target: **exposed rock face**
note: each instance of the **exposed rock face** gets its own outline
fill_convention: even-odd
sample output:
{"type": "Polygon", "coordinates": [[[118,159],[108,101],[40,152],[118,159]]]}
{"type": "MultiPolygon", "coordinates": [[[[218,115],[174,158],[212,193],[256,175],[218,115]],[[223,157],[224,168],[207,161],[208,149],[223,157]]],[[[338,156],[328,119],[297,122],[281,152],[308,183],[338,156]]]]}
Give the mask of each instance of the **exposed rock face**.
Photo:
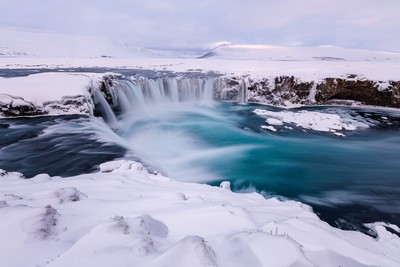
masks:
{"type": "Polygon", "coordinates": [[[40,111],[31,103],[26,101],[19,97],[14,97],[7,95],[0,95],[0,115],[2,114],[5,116],[29,116],[36,115],[40,114],[40,111]]]}
{"type": "Polygon", "coordinates": [[[281,105],[283,102],[288,101],[295,104],[307,104],[310,93],[313,83],[304,82],[300,82],[293,76],[279,76],[281,77],[269,78],[265,78],[258,81],[256,80],[249,79],[249,83],[248,90],[249,92],[247,101],[252,102],[269,103],[273,105],[281,105]]]}
{"type": "Polygon", "coordinates": [[[317,87],[316,100],[318,102],[325,102],[332,99],[345,99],[359,101],[365,104],[370,105],[393,107],[400,108],[400,81],[389,81],[387,88],[381,88],[379,82],[368,80],[352,80],[328,78],[317,87]]]}
{"type": "Polygon", "coordinates": [[[241,87],[241,83],[243,83],[244,82],[240,79],[235,77],[230,77],[232,78],[224,79],[218,79],[220,78],[215,79],[214,84],[214,93],[213,95],[214,99],[226,101],[239,101],[239,94],[241,87]]]}
{"type": "MultiPolygon", "coordinates": [[[[321,82],[305,82],[298,79],[293,76],[284,76],[255,79],[245,77],[242,80],[246,87],[247,95],[246,101],[274,105],[297,104],[327,104],[334,100],[350,100],[360,102],[366,105],[371,105],[400,108],[400,81],[390,81],[386,82],[361,79],[357,79],[357,76],[353,75],[346,78],[326,78],[321,82]]],[[[224,99],[224,95],[226,96],[237,95],[240,82],[239,78],[225,78],[225,92],[216,99],[226,100],[232,100],[231,97],[224,99]],[[227,90],[232,92],[226,92],[227,90]]]]}

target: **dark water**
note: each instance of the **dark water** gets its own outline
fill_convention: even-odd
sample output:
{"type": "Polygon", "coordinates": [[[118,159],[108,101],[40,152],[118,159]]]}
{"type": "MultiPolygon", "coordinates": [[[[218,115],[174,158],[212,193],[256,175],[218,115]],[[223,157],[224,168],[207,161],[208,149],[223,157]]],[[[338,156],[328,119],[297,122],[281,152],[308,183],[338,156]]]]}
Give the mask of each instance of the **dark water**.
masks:
{"type": "Polygon", "coordinates": [[[100,163],[122,157],[126,154],[126,149],[106,141],[101,140],[102,133],[104,125],[99,122],[96,123],[88,117],[71,116],[61,116],[59,117],[47,117],[4,119],[0,119],[0,169],[21,172],[29,178],[41,173],[46,173],[52,176],[69,176],[92,172],[98,169],[100,163]]]}

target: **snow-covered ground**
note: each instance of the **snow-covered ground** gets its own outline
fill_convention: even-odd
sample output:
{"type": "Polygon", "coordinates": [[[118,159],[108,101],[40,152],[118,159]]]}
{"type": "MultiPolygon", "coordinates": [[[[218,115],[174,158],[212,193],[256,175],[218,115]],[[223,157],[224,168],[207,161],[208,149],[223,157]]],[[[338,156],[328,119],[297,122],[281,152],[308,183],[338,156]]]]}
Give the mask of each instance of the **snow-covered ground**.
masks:
{"type": "Polygon", "coordinates": [[[400,61],[400,53],[355,49],[347,49],[331,46],[303,47],[304,46],[282,46],[260,45],[245,45],[227,44],[216,47],[203,57],[227,59],[244,60],[284,61],[375,61],[398,62],[400,61]]]}
{"type": "Polygon", "coordinates": [[[263,45],[222,45],[205,52],[193,50],[191,54],[186,51],[172,51],[149,49],[134,47],[127,44],[119,44],[113,41],[96,39],[92,37],[71,35],[62,35],[54,33],[5,28],[0,28],[0,68],[57,68],[64,67],[68,68],[87,67],[130,68],[147,69],[163,71],[168,70],[180,72],[191,71],[215,71],[229,75],[259,77],[294,76],[304,81],[318,81],[327,77],[345,77],[350,74],[356,74],[358,78],[366,78],[379,81],[400,80],[400,53],[350,49],[346,49],[328,46],[318,47],[311,47],[291,46],[283,47],[263,45]]]}
{"type": "Polygon", "coordinates": [[[115,57],[120,58],[157,57],[178,57],[199,56],[203,53],[195,50],[180,51],[178,50],[174,51],[157,49],[150,49],[132,46],[132,45],[104,38],[79,35],[72,35],[28,29],[10,28],[0,27],[0,59],[5,57],[14,58],[20,57],[25,58],[58,58],[62,57],[67,58],[111,58],[115,57]]]}
{"type": "MultiPolygon", "coordinates": [[[[0,232],[3,240],[0,244],[0,266],[12,267],[19,266],[175,266],[328,266],[400,266],[400,238],[387,231],[384,224],[378,223],[370,226],[378,232],[377,240],[358,232],[338,230],[319,220],[309,207],[298,202],[290,201],[282,202],[274,198],[266,199],[257,193],[239,194],[231,192],[226,182],[220,188],[199,184],[192,184],[177,182],[160,175],[149,174],[140,163],[125,161],[116,161],[102,164],[99,173],[63,178],[40,175],[28,180],[21,178],[20,174],[0,171],[0,232]]],[[[398,231],[396,226],[389,226],[398,231]]]]}
{"type": "Polygon", "coordinates": [[[400,80],[400,62],[358,61],[283,61],[241,60],[213,58],[196,59],[180,58],[70,58],[13,58],[9,57],[0,59],[0,68],[59,68],[63,67],[68,68],[88,67],[101,68],[150,69],[148,70],[185,72],[190,71],[215,71],[224,74],[235,76],[240,76],[244,75],[256,78],[263,78],[281,76],[294,76],[304,81],[319,81],[327,77],[346,77],[350,74],[354,74],[358,77],[384,81],[391,80],[400,80]]]}
{"type": "Polygon", "coordinates": [[[46,115],[84,114],[90,114],[93,110],[89,101],[91,97],[89,91],[89,87],[100,79],[105,74],[83,73],[63,73],[53,72],[51,73],[41,73],[22,77],[6,78],[0,77],[0,113],[12,110],[21,114],[26,110],[31,110],[31,114],[46,115]]]}
{"type": "MultiPolygon", "coordinates": [[[[227,189],[226,183],[220,188],[205,185],[180,183],[158,175],[149,174],[139,163],[122,161],[103,164],[99,173],[64,178],[50,177],[44,174],[28,180],[22,179],[20,174],[0,171],[0,237],[0,266],[175,266],[400,266],[400,238],[386,230],[384,223],[376,223],[370,226],[380,235],[376,240],[359,232],[338,230],[319,220],[309,207],[298,202],[264,198],[257,194],[236,194],[227,189]]],[[[100,67],[149,69],[159,71],[216,71],[230,76],[273,77],[283,75],[294,76],[304,81],[318,81],[327,77],[346,77],[350,74],[377,81],[400,80],[400,55],[395,53],[348,50],[331,47],[310,48],[288,47],[223,46],[213,50],[204,58],[178,58],[176,54],[121,46],[81,36],[61,36],[54,34],[1,29],[0,34],[0,68],[49,68],[100,67]]],[[[0,104],[23,106],[30,102],[40,106],[52,101],[60,101],[63,97],[85,95],[89,84],[97,75],[70,73],[47,73],[15,78],[0,78],[0,104]]],[[[260,112],[269,118],[264,128],[271,130],[292,123],[304,128],[324,131],[351,130],[353,126],[337,117],[319,113],[280,113],[268,114],[260,112]]],[[[81,110],[67,109],[67,113],[87,113],[89,109],[81,110]]],[[[400,231],[397,226],[390,226],[393,231],[400,231]]]]}
{"type": "Polygon", "coordinates": [[[37,105],[42,105],[46,102],[57,101],[61,100],[64,96],[75,96],[88,94],[87,88],[96,75],[92,75],[83,73],[60,73],[54,72],[52,73],[43,73],[31,75],[23,77],[9,78],[4,78],[0,77],[0,93],[16,97],[23,97],[25,101],[29,101],[37,105]]]}

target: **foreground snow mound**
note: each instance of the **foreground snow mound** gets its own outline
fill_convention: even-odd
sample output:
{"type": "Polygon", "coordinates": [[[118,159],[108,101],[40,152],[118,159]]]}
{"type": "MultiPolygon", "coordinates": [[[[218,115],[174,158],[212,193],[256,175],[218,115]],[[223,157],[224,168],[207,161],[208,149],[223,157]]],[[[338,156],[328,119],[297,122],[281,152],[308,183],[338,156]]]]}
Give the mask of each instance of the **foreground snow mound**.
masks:
{"type": "Polygon", "coordinates": [[[400,229],[394,226],[378,223],[368,225],[380,235],[376,240],[361,233],[336,229],[323,222],[311,211],[310,207],[294,201],[282,202],[274,198],[266,199],[258,194],[239,194],[229,191],[227,181],[221,187],[177,182],[158,174],[150,174],[140,163],[122,160],[101,164],[99,173],[63,178],[40,175],[28,180],[18,173],[9,173],[0,169],[0,234],[6,242],[0,243],[0,266],[14,267],[27,266],[173,266],[363,266],[400,266],[400,238],[394,233],[400,229]]]}

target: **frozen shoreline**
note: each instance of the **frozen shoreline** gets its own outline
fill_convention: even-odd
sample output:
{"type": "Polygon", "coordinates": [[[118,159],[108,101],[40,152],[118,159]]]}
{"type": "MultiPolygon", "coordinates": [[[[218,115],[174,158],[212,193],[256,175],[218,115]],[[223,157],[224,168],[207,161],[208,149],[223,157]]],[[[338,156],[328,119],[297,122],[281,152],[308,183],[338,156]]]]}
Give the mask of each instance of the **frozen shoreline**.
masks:
{"type": "Polygon", "coordinates": [[[220,188],[205,185],[178,182],[159,175],[149,174],[141,164],[128,161],[115,161],[101,164],[101,172],[66,178],[50,177],[44,174],[25,180],[17,173],[0,172],[0,213],[3,219],[0,225],[0,231],[7,242],[0,245],[0,265],[9,267],[30,265],[47,266],[94,266],[116,264],[120,266],[189,266],[242,266],[248,264],[255,266],[342,266],[355,265],[398,266],[400,262],[400,238],[386,230],[385,226],[397,231],[398,227],[377,223],[369,226],[377,232],[379,237],[375,239],[358,232],[339,230],[320,220],[311,210],[309,206],[293,201],[280,201],[274,198],[264,199],[260,194],[241,194],[230,192],[226,183],[220,188]],[[9,256],[23,253],[24,257],[9,256]]]}

